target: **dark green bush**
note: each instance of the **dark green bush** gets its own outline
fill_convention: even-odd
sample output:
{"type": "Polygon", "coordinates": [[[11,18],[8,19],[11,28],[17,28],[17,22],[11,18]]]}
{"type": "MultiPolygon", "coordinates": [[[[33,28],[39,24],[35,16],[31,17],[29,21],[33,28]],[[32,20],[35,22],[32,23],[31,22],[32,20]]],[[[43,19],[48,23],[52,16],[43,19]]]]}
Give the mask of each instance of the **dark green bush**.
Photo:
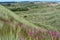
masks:
{"type": "Polygon", "coordinates": [[[16,9],[19,11],[25,11],[30,10],[26,7],[21,7],[16,9]]]}
{"type": "Polygon", "coordinates": [[[18,10],[16,8],[12,8],[9,10],[16,11],[18,10]]]}
{"type": "Polygon", "coordinates": [[[11,9],[13,11],[28,11],[30,9],[27,7],[19,7],[11,9]]]}

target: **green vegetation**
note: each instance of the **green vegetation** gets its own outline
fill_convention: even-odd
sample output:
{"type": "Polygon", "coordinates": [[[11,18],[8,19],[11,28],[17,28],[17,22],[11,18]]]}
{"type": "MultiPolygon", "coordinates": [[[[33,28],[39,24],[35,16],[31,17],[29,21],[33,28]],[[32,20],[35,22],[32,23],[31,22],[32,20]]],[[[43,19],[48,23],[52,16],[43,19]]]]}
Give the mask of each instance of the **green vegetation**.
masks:
{"type": "Polygon", "coordinates": [[[16,11],[26,11],[30,10],[26,7],[19,7],[17,8],[13,8],[9,10],[16,11]]]}
{"type": "Polygon", "coordinates": [[[60,10],[59,12],[60,8],[60,4],[52,2],[53,3],[48,2],[44,3],[45,2],[19,2],[17,3],[13,3],[7,4],[9,3],[6,4],[2,3],[4,4],[0,5],[0,39],[3,40],[41,40],[39,39],[44,40],[60,40],[60,10]]]}

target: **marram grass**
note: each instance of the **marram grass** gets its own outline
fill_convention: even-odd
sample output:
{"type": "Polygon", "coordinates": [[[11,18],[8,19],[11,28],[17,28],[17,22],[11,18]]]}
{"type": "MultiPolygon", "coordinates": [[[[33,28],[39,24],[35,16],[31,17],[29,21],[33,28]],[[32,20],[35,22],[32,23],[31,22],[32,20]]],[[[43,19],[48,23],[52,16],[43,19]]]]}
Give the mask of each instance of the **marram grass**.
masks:
{"type": "Polygon", "coordinates": [[[0,28],[1,26],[0,31],[0,40],[60,40],[60,33],[56,30],[47,30],[42,28],[41,30],[41,28],[34,25],[35,24],[30,23],[24,19],[19,17],[19,16],[12,12],[0,5],[0,28]]]}

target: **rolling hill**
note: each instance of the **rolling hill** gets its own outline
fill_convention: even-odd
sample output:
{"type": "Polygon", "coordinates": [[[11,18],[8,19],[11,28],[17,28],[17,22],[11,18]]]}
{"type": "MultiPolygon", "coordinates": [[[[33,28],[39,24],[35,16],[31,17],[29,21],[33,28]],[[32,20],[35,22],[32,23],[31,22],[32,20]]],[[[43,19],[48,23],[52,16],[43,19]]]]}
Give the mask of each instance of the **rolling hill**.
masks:
{"type": "Polygon", "coordinates": [[[16,10],[12,12],[15,12],[17,15],[19,15],[20,17],[22,17],[30,22],[38,26],[37,26],[45,29],[50,29],[51,30],[51,29],[54,29],[60,31],[59,27],[60,27],[59,23],[60,24],[59,18],[60,16],[59,15],[60,12],[59,11],[60,9],[59,9],[59,6],[60,4],[54,2],[37,2],[37,3],[36,2],[21,2],[21,3],[16,3],[10,6],[5,5],[5,7],[11,10],[12,9],[13,10],[16,10]],[[26,11],[19,11],[19,9],[18,8],[22,9],[22,10],[24,10],[24,6],[25,6],[30,9],[26,11]],[[14,8],[17,8],[17,9],[14,8]],[[13,6],[13,5],[15,5],[13,6]],[[36,8],[36,7],[38,7],[36,8]],[[21,8],[20,7],[21,7],[21,8]],[[17,10],[18,9],[18,10],[17,10]]]}
{"type": "Polygon", "coordinates": [[[20,17],[16,14],[13,12],[12,12],[4,7],[0,5],[0,39],[3,40],[19,40],[20,35],[19,37],[20,34],[20,31],[23,27],[23,30],[27,30],[28,31],[30,29],[36,28],[37,30],[41,29],[42,30],[46,30],[44,29],[42,29],[39,27],[29,22],[21,17],[20,17]],[[18,37],[18,38],[17,39],[17,37],[18,37]]]}
{"type": "MultiPolygon", "coordinates": [[[[27,11],[14,11],[8,10],[10,9],[5,6],[0,5],[0,39],[3,40],[41,40],[39,39],[44,40],[60,40],[60,24],[59,26],[60,22],[60,10],[59,12],[60,9],[56,9],[59,8],[57,6],[51,7],[52,6],[48,7],[44,7],[40,9],[39,6],[37,9],[33,8],[35,9],[30,9],[27,11]]],[[[12,6],[11,8],[13,8],[12,6]]]]}

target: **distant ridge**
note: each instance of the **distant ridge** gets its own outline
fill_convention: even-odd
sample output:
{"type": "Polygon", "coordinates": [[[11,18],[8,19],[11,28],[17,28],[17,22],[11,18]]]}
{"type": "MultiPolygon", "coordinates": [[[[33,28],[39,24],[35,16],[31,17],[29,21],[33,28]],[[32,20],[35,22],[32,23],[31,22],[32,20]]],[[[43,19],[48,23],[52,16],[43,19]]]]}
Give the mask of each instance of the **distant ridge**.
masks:
{"type": "Polygon", "coordinates": [[[29,2],[38,3],[46,3],[44,2],[49,3],[47,2],[56,3],[60,3],[60,1],[55,1],[57,2],[53,1],[20,1],[18,2],[13,1],[9,2],[0,2],[0,4],[10,4],[14,3],[12,4],[17,3],[31,3],[29,2]]]}
{"type": "Polygon", "coordinates": [[[16,2],[0,2],[1,3],[18,3],[16,2]]]}

